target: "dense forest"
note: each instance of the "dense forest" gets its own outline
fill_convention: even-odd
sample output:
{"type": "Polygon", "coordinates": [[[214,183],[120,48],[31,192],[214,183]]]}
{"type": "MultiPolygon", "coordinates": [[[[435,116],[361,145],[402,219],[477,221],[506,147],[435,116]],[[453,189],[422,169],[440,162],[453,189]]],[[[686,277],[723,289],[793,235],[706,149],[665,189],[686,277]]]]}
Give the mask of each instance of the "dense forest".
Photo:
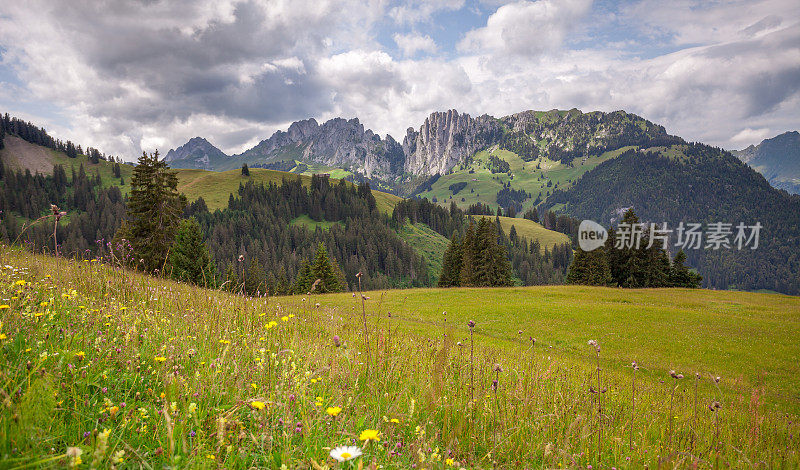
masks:
{"type": "MultiPolygon", "coordinates": [[[[758,249],[685,249],[688,263],[703,275],[703,286],[715,288],[764,289],[793,294],[800,293],[800,213],[800,196],[773,189],[764,178],[724,150],[701,144],[689,144],[672,148],[680,151],[680,157],[668,158],[657,152],[629,150],[618,157],[604,162],[585,174],[573,187],[565,191],[556,191],[547,201],[547,206],[562,204],[571,216],[594,220],[606,225],[620,217],[619,209],[633,207],[643,221],[661,224],[666,221],[673,230],[680,222],[705,224],[717,222],[752,225],[762,223],[758,249]]],[[[677,234],[673,233],[671,245],[675,244],[677,234]]]]}

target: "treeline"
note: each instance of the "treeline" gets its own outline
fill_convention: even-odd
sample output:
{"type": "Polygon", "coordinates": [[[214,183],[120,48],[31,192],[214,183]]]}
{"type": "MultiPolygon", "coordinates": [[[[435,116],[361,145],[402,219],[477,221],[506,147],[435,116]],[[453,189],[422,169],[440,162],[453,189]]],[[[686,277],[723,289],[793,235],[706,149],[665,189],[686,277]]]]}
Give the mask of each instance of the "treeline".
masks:
{"type": "Polygon", "coordinates": [[[422,260],[410,246],[403,242],[392,228],[389,217],[380,212],[368,184],[363,183],[357,187],[343,181],[331,183],[329,177],[313,176],[309,187],[304,187],[298,179],[286,180],[281,184],[257,185],[250,182],[240,187],[237,196],[231,195],[227,209],[211,213],[200,204],[190,207],[186,214],[196,217],[207,237],[209,247],[224,279],[234,278],[238,281],[263,272],[264,287],[273,286],[272,293],[289,293],[305,262],[314,256],[316,248],[322,243],[331,259],[335,261],[344,274],[342,279],[344,289],[352,288],[360,271],[363,289],[422,286],[431,284],[422,260]],[[311,229],[300,223],[294,223],[301,215],[307,215],[315,222],[335,222],[328,228],[311,229]]]}
{"type": "Polygon", "coordinates": [[[69,158],[77,158],[78,155],[86,155],[92,163],[97,163],[101,160],[116,161],[121,164],[121,159],[106,155],[95,148],[89,147],[84,151],[81,146],[75,144],[69,140],[65,141],[51,137],[44,128],[5,113],[4,115],[0,116],[0,149],[4,148],[4,137],[7,135],[14,135],[30,143],[48,148],[65,153],[69,158]]]}
{"type": "MultiPolygon", "coordinates": [[[[600,222],[615,219],[619,207],[634,207],[642,219],[660,224],[666,221],[673,230],[680,223],[702,223],[721,222],[735,225],[742,222],[749,226],[762,223],[758,248],[686,249],[687,262],[702,274],[704,285],[712,288],[767,289],[790,294],[800,294],[800,196],[773,189],[764,178],[724,150],[695,143],[672,148],[685,154],[679,159],[666,157],[656,152],[628,151],[615,158],[602,163],[588,172],[568,190],[555,192],[547,201],[548,205],[560,204],[568,207],[571,215],[600,222]]],[[[674,232],[669,242],[674,245],[678,237],[674,232]]]]}
{"type": "Polygon", "coordinates": [[[81,165],[78,172],[72,171],[72,178],[68,181],[64,168],[57,164],[52,175],[30,174],[30,170],[12,172],[7,170],[0,176],[0,205],[3,209],[0,215],[0,239],[10,243],[17,240],[38,251],[55,252],[54,243],[58,243],[60,253],[82,257],[100,256],[108,252],[110,241],[122,222],[125,212],[125,203],[118,187],[101,188],[99,175],[88,176],[81,165]],[[53,225],[44,221],[33,223],[38,219],[52,214],[51,204],[69,214],[68,222],[58,224],[55,241],[53,237],[53,225]],[[24,225],[17,221],[17,216],[28,220],[24,225]]]}
{"type": "MultiPolygon", "coordinates": [[[[641,288],[678,287],[693,288],[699,287],[703,277],[691,271],[685,264],[687,255],[680,250],[671,261],[660,240],[650,240],[649,233],[645,231],[636,243],[628,243],[632,240],[617,240],[616,230],[612,226],[604,246],[591,251],[584,251],[578,246],[566,279],[571,284],[641,288]]],[[[630,208],[625,214],[621,222],[631,228],[641,222],[630,208]]]]}
{"type": "Polygon", "coordinates": [[[481,221],[485,220],[489,221],[498,245],[504,249],[511,266],[511,275],[523,285],[535,285],[563,283],[566,271],[572,259],[572,247],[569,243],[543,249],[537,241],[518,237],[515,227],[506,235],[497,219],[491,222],[495,213],[488,206],[479,204],[465,212],[452,203],[449,210],[425,199],[407,199],[398,203],[392,215],[396,227],[406,223],[424,223],[440,234],[451,239],[451,246],[454,240],[463,240],[470,224],[475,220],[481,221]]]}

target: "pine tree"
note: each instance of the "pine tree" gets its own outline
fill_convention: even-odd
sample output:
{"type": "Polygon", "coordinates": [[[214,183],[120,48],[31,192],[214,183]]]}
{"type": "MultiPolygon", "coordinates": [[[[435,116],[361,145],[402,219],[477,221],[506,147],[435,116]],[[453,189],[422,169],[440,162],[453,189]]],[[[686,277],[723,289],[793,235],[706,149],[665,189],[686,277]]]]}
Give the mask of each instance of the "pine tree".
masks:
{"type": "Polygon", "coordinates": [[[316,287],[314,291],[318,293],[340,292],[342,289],[339,279],[339,269],[334,260],[329,259],[327,252],[323,243],[319,243],[314,257],[314,261],[311,267],[311,271],[313,279],[312,284],[319,278],[320,282],[316,287]]]}
{"type": "Polygon", "coordinates": [[[143,152],[133,172],[127,212],[127,223],[124,230],[120,230],[115,238],[128,240],[133,248],[134,257],[139,260],[138,267],[147,272],[153,272],[166,264],[169,250],[174,240],[176,230],[186,202],[185,197],[177,192],[178,179],[175,172],[170,171],[167,163],[159,159],[158,151],[150,155],[143,152]]]}
{"type": "Polygon", "coordinates": [[[443,256],[442,271],[438,283],[438,287],[457,287],[461,285],[460,278],[462,263],[462,245],[457,235],[454,234],[443,256]]]}
{"type": "Polygon", "coordinates": [[[674,257],[670,271],[669,282],[672,287],[676,287],[699,288],[703,277],[689,270],[687,266],[685,266],[686,256],[682,249],[674,257]]]}
{"type": "Polygon", "coordinates": [[[313,274],[311,265],[308,261],[304,261],[298,273],[296,280],[292,287],[292,292],[295,294],[305,294],[310,291],[311,286],[316,279],[313,274]]]}
{"type": "Polygon", "coordinates": [[[215,287],[216,270],[207,247],[203,239],[203,235],[199,224],[193,216],[192,218],[181,220],[169,257],[172,277],[178,280],[189,282],[206,287],[215,287]]]}
{"type": "Polygon", "coordinates": [[[568,284],[603,286],[607,286],[612,285],[613,280],[607,258],[605,248],[601,247],[592,251],[587,252],[578,247],[576,250],[572,263],[569,268],[566,280],[568,284]]]}
{"type": "Polygon", "coordinates": [[[242,166],[241,171],[242,176],[250,176],[250,172],[247,164],[245,162],[242,166]]]}
{"type": "Polygon", "coordinates": [[[475,230],[473,222],[471,218],[462,243],[462,254],[461,269],[459,277],[460,281],[460,286],[465,287],[476,285],[475,282],[475,271],[477,260],[475,250],[475,230]]]}

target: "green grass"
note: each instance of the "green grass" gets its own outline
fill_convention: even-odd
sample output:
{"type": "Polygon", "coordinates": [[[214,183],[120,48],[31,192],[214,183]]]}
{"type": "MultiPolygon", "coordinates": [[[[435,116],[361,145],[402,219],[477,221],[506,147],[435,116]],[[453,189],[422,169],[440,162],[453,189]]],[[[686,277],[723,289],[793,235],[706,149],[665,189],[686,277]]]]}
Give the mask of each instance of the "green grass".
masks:
{"type": "Polygon", "coordinates": [[[357,443],[363,430],[378,430],[382,441],[364,445],[364,467],[445,469],[454,468],[561,468],[750,467],[797,468],[798,333],[799,299],[787,296],[694,290],[624,290],[576,287],[403,290],[365,293],[364,300],[350,294],[252,299],[157,279],[92,262],[55,259],[0,247],[0,364],[3,410],[0,414],[0,467],[68,467],[80,450],[83,468],[282,468],[333,468],[337,465],[327,454],[332,446],[357,443]],[[642,366],[636,377],[636,409],[631,409],[634,372],[628,365],[634,358],[642,366]],[[666,375],[670,368],[687,375],[680,383],[666,375]],[[591,338],[601,342],[599,357],[585,343],[591,338]],[[713,401],[722,402],[718,413],[707,411],[713,401]],[[469,318],[477,322],[472,336],[465,323],[469,318]],[[335,418],[326,413],[328,407],[342,408],[335,418]],[[702,373],[695,396],[694,370],[702,373]],[[722,376],[718,386],[709,377],[722,376]]]}
{"type": "MultiPolygon", "coordinates": [[[[77,173],[82,164],[88,177],[93,177],[99,173],[103,187],[118,186],[125,196],[130,190],[130,181],[134,166],[129,164],[120,164],[120,173],[126,184],[120,186],[120,179],[113,175],[114,162],[101,160],[96,164],[90,163],[86,155],[79,155],[75,158],[69,158],[65,153],[26,142],[20,139],[19,144],[24,150],[41,151],[46,152],[48,156],[48,161],[44,168],[44,173],[51,176],[54,165],[62,165],[65,169],[68,181],[72,179],[72,169],[77,173]]],[[[11,155],[8,147],[0,150],[0,158],[14,169],[29,167],[25,155],[11,155]]]]}
{"type": "Polygon", "coordinates": [[[437,280],[441,273],[443,256],[449,243],[448,239],[430,228],[427,225],[420,223],[414,224],[407,224],[401,228],[398,232],[401,238],[414,248],[417,253],[421,256],[425,262],[432,279],[437,280]]]}
{"type": "MultiPolygon", "coordinates": [[[[793,339],[800,336],[800,298],[782,295],[696,289],[626,289],[577,286],[537,286],[533,287],[479,289],[422,289],[389,291],[382,295],[382,308],[403,314],[414,321],[422,331],[441,321],[442,310],[448,310],[448,320],[460,326],[472,318],[481,325],[481,332],[496,340],[511,343],[524,342],[530,334],[546,347],[552,346],[562,353],[585,355],[587,339],[599,339],[604,345],[603,356],[621,368],[635,360],[652,373],[661,377],[671,368],[687,374],[695,372],[725,376],[728,384],[743,389],[762,387],[773,407],[800,412],[800,344],[793,339]],[[523,338],[516,333],[523,330],[523,338]]],[[[331,295],[325,300],[345,307],[351,299],[345,295],[331,295]]]]}
{"type": "MultiPolygon", "coordinates": [[[[540,224],[524,218],[513,218],[500,216],[500,224],[507,236],[510,232],[512,226],[516,228],[517,234],[521,237],[526,238],[530,241],[537,240],[540,244],[542,252],[547,248],[551,248],[555,245],[560,244],[569,243],[569,237],[562,233],[547,229],[540,224]]],[[[485,216],[494,222],[496,217],[491,217],[485,216]]]]}
{"type": "Polygon", "coordinates": [[[320,228],[323,230],[329,230],[331,226],[336,225],[344,226],[344,223],[337,221],[315,221],[311,219],[308,215],[304,214],[294,219],[290,222],[293,225],[304,226],[313,232],[316,228],[320,228]]]}
{"type": "MultiPolygon", "coordinates": [[[[190,202],[202,196],[211,211],[227,207],[229,196],[237,193],[240,184],[244,184],[249,180],[257,184],[266,184],[273,183],[280,185],[284,179],[288,181],[300,179],[304,186],[308,186],[311,180],[311,176],[257,168],[251,168],[249,177],[241,176],[241,169],[219,172],[194,169],[176,169],[179,181],[178,191],[184,193],[190,202]]],[[[372,190],[379,210],[390,214],[394,207],[401,199],[397,196],[372,190]]]]}
{"type": "Polygon", "coordinates": [[[510,182],[512,189],[526,191],[532,195],[523,202],[523,211],[532,208],[537,199],[544,200],[556,189],[566,189],[584,174],[604,161],[615,157],[631,147],[626,147],[597,156],[574,160],[574,166],[570,167],[561,163],[543,157],[529,162],[524,162],[521,157],[509,151],[493,147],[476,153],[469,165],[463,165],[438,179],[432,186],[432,190],[423,192],[421,196],[448,206],[453,201],[463,209],[478,202],[497,208],[496,198],[503,185],[510,182]],[[487,166],[490,154],[508,162],[512,176],[505,173],[492,174],[487,166]],[[467,182],[467,186],[455,195],[449,188],[453,183],[467,182]]]}

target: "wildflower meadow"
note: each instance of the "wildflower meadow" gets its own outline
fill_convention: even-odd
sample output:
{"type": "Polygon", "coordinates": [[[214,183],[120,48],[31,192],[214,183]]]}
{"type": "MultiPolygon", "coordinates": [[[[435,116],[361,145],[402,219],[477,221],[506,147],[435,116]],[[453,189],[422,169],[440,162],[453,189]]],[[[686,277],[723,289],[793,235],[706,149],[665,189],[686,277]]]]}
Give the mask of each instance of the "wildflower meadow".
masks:
{"type": "MultiPolygon", "coordinates": [[[[0,466],[4,468],[270,468],[417,468],[798,468],[799,428],[792,404],[770,405],[759,387],[734,386],[732,378],[708,369],[667,371],[668,365],[606,359],[606,344],[614,338],[585,337],[580,350],[565,351],[552,341],[536,340],[537,331],[511,331],[514,341],[499,341],[480,319],[455,319],[459,304],[434,306],[452,312],[435,319],[412,319],[400,308],[391,313],[381,306],[381,292],[314,296],[251,298],[150,277],[104,264],[101,260],[72,260],[42,256],[3,246],[0,251],[0,466]]],[[[797,390],[780,390],[790,402],[797,399],[797,390]]]]}

